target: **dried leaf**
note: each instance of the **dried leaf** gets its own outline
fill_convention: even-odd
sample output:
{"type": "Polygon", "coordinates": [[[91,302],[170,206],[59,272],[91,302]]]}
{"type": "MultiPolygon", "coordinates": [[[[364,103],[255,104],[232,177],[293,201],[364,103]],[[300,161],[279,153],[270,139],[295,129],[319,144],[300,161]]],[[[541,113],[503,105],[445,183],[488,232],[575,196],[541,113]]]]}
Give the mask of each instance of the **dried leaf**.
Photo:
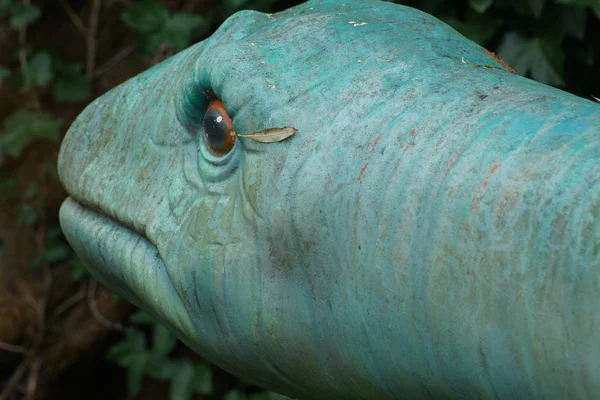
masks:
{"type": "Polygon", "coordinates": [[[284,127],[282,128],[271,128],[259,131],[254,133],[248,134],[237,134],[237,136],[242,137],[247,137],[254,140],[258,142],[267,143],[279,142],[284,140],[293,135],[298,129],[291,127],[284,127]]]}

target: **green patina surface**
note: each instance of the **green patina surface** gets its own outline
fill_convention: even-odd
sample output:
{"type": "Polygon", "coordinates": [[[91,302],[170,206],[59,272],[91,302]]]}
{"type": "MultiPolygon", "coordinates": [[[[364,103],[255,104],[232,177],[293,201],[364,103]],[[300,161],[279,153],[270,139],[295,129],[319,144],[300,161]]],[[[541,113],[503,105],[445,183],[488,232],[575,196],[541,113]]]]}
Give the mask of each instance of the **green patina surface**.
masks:
{"type": "Polygon", "coordinates": [[[95,100],[79,117],[66,135],[59,158],[59,175],[70,195],[61,209],[61,223],[68,239],[95,277],[169,326],[190,347],[222,368],[271,390],[305,399],[594,399],[600,391],[600,105],[510,73],[481,48],[436,19],[416,10],[381,1],[312,1],[273,16],[250,11],[233,15],[210,38],[180,53],[95,100]],[[281,143],[263,144],[241,137],[226,156],[215,156],[207,149],[201,124],[210,91],[223,101],[238,133],[249,133],[272,127],[294,126],[299,132],[281,143]]]}

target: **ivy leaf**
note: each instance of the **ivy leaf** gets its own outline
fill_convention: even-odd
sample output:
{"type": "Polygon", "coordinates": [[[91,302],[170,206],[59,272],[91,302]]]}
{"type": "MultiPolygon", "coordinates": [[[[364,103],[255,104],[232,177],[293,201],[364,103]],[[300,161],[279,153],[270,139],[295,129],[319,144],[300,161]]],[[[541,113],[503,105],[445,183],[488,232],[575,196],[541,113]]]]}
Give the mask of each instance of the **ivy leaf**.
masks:
{"type": "Polygon", "coordinates": [[[556,0],[556,3],[561,4],[576,6],[583,7],[591,7],[592,9],[595,13],[598,18],[600,18],[600,2],[597,0],[556,0]]]}
{"type": "Polygon", "coordinates": [[[129,317],[129,321],[136,324],[143,325],[151,325],[156,323],[149,314],[141,310],[138,310],[129,317]]]}
{"type": "Polygon", "coordinates": [[[114,362],[127,369],[127,385],[129,397],[133,397],[139,393],[144,375],[148,359],[148,355],[146,351],[146,341],[143,332],[130,328],[125,331],[125,338],[111,347],[108,351],[107,355],[107,359],[114,362]]]}
{"type": "MultiPolygon", "coordinates": [[[[35,224],[39,221],[39,216],[36,211],[31,205],[27,204],[22,204],[17,211],[17,215],[15,221],[16,225],[21,226],[30,226],[35,224]]],[[[41,255],[38,255],[37,262],[34,258],[34,264],[41,262],[41,255]]]]}
{"type": "Polygon", "coordinates": [[[23,150],[32,142],[39,139],[56,141],[60,138],[60,134],[63,121],[52,117],[49,113],[24,110],[18,110],[6,119],[2,130],[0,130],[0,153],[4,153],[9,155],[14,158],[19,157],[23,150]]]}
{"type": "Polygon", "coordinates": [[[528,3],[531,10],[536,19],[540,18],[544,9],[545,4],[546,0],[528,0],[528,3]]]}
{"type": "Polygon", "coordinates": [[[121,18],[130,28],[136,32],[144,34],[159,30],[168,20],[168,8],[156,0],[139,0],[129,5],[125,11],[121,14],[121,18]]]}
{"type": "Polygon", "coordinates": [[[468,11],[466,16],[466,20],[464,22],[454,18],[446,18],[444,21],[469,39],[481,45],[483,45],[495,35],[502,22],[496,18],[492,18],[485,14],[478,14],[472,11],[468,11]]]}
{"type": "Polygon", "coordinates": [[[144,34],[139,34],[138,39],[139,47],[142,53],[147,54],[152,54],[160,45],[163,41],[163,35],[162,31],[155,32],[144,34]]]}
{"type": "Polygon", "coordinates": [[[6,12],[12,5],[12,0],[0,0],[0,15],[6,12]]]}
{"type": "Polygon", "coordinates": [[[71,272],[71,278],[73,282],[77,282],[81,280],[89,275],[89,273],[83,262],[77,257],[75,257],[71,263],[69,265],[71,272]]]}
{"type": "Polygon", "coordinates": [[[19,30],[34,23],[34,22],[38,20],[41,15],[41,10],[37,7],[30,4],[25,4],[20,2],[15,5],[11,8],[10,27],[14,30],[19,30]]]}
{"type": "Polygon", "coordinates": [[[26,67],[22,69],[23,81],[23,85],[26,90],[36,87],[42,87],[48,83],[53,78],[52,63],[52,57],[46,52],[38,52],[35,53],[26,67]]]}
{"type": "Polygon", "coordinates": [[[177,343],[177,339],[164,325],[156,323],[153,328],[153,342],[152,340],[153,347],[152,349],[153,357],[163,358],[167,356],[173,349],[177,343]]]}
{"type": "Polygon", "coordinates": [[[173,377],[169,389],[169,396],[170,400],[187,400],[191,399],[194,374],[194,370],[193,365],[189,362],[185,361],[177,364],[176,372],[173,377]]]}
{"type": "Polygon", "coordinates": [[[6,68],[7,67],[0,66],[0,85],[1,87],[4,81],[10,74],[10,69],[6,68]]]}
{"type": "Polygon", "coordinates": [[[171,19],[170,18],[164,28],[162,35],[164,43],[170,48],[176,51],[182,50],[189,45],[191,38],[192,31],[202,26],[205,22],[204,18],[198,15],[184,12],[176,13],[171,19]]]}
{"type": "Polygon", "coordinates": [[[563,84],[562,74],[564,55],[558,45],[537,38],[529,39],[525,39],[513,32],[509,32],[505,36],[499,48],[498,54],[505,62],[513,67],[519,74],[524,75],[530,73],[532,78],[546,84],[557,86],[563,84]]]}
{"type": "Polygon", "coordinates": [[[243,393],[236,390],[231,390],[233,391],[229,391],[224,397],[224,400],[247,400],[247,398],[243,393]]]}
{"type": "Polygon", "coordinates": [[[200,362],[195,364],[194,371],[194,377],[192,381],[192,385],[193,391],[204,395],[208,395],[213,392],[212,383],[212,371],[209,365],[205,363],[200,362]]]}
{"type": "Polygon", "coordinates": [[[478,13],[481,14],[485,13],[488,8],[493,4],[493,0],[469,0],[469,6],[478,13]]]}
{"type": "Polygon", "coordinates": [[[58,69],[56,78],[53,84],[53,96],[56,102],[79,102],[87,100],[91,96],[92,92],[90,83],[83,74],[81,64],[63,64],[58,69]]]}

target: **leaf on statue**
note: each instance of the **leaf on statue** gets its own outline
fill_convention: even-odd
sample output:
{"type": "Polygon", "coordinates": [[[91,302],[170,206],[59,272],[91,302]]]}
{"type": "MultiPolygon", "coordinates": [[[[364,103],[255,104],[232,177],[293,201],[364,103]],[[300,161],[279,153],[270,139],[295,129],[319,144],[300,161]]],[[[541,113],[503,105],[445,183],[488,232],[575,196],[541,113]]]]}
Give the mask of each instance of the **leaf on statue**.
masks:
{"type": "Polygon", "coordinates": [[[469,6],[478,13],[481,14],[485,13],[489,7],[493,4],[493,0],[469,0],[469,6]]]}
{"type": "Polygon", "coordinates": [[[237,136],[242,137],[246,137],[254,140],[258,142],[266,143],[270,143],[279,142],[284,140],[296,133],[297,129],[292,127],[285,127],[281,128],[271,128],[259,131],[254,133],[248,134],[237,134],[237,136]]]}
{"type": "Polygon", "coordinates": [[[37,7],[33,5],[19,2],[11,8],[11,15],[9,23],[11,28],[14,30],[19,30],[32,24],[40,18],[41,14],[41,10],[37,7]]]}
{"type": "Polygon", "coordinates": [[[164,43],[171,49],[178,51],[182,50],[190,44],[192,32],[197,29],[205,25],[205,19],[199,15],[183,12],[181,12],[174,15],[166,24],[162,33],[164,43]]]}
{"type": "Polygon", "coordinates": [[[9,155],[14,158],[19,157],[23,150],[34,141],[39,139],[56,141],[60,138],[61,128],[63,124],[62,120],[53,118],[49,113],[23,110],[18,110],[6,119],[3,127],[0,131],[0,153],[4,153],[9,155]]]}
{"type": "Polygon", "coordinates": [[[136,32],[144,34],[159,30],[168,20],[168,8],[156,0],[139,0],[130,4],[125,11],[121,14],[121,18],[130,28],[136,32]]]}
{"type": "Polygon", "coordinates": [[[546,84],[557,86],[563,84],[562,75],[564,56],[559,46],[536,38],[532,39],[527,39],[523,38],[514,32],[509,32],[505,36],[499,48],[498,54],[505,62],[513,67],[519,74],[524,75],[530,73],[532,78],[546,84]]]}
{"type": "Polygon", "coordinates": [[[82,71],[82,64],[63,64],[58,69],[56,78],[53,84],[53,96],[56,102],[80,102],[89,99],[92,94],[90,82],[87,80],[82,71]]]}
{"type": "Polygon", "coordinates": [[[193,365],[188,361],[178,362],[176,372],[172,378],[169,389],[169,400],[189,400],[192,396],[192,392],[194,373],[193,365]]]}
{"type": "Polygon", "coordinates": [[[1,87],[5,79],[9,76],[10,76],[10,69],[6,68],[7,67],[0,66],[0,85],[1,87]]]}
{"type": "Polygon", "coordinates": [[[31,89],[35,87],[41,87],[45,85],[53,78],[52,63],[52,57],[46,52],[36,52],[33,56],[27,66],[21,70],[23,78],[23,85],[25,89],[31,89]]]}

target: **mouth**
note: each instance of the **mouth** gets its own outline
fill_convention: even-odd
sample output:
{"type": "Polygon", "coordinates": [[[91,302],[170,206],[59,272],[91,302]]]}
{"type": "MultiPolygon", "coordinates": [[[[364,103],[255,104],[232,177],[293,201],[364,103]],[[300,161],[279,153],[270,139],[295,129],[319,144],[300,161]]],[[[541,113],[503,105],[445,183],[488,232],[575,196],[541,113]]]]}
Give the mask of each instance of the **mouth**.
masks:
{"type": "Polygon", "coordinates": [[[156,246],[146,236],[111,218],[68,197],[61,206],[59,214],[61,227],[68,241],[94,278],[117,294],[129,300],[151,314],[168,319],[168,315],[161,315],[160,310],[165,309],[164,297],[167,293],[169,301],[181,302],[168,274],[166,266],[156,246]]]}

